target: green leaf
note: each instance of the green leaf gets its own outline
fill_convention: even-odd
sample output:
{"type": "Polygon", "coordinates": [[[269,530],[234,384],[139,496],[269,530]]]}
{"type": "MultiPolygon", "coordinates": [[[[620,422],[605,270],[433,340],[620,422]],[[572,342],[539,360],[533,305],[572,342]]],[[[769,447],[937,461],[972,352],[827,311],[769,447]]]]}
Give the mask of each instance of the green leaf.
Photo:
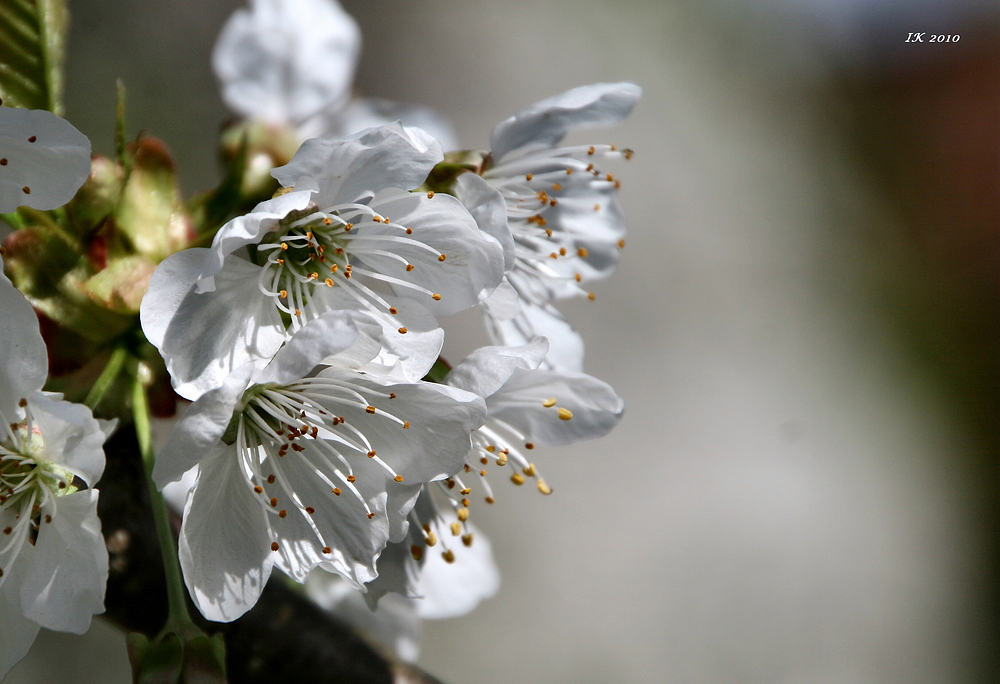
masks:
{"type": "Polygon", "coordinates": [[[63,65],[68,24],[68,13],[65,0],[0,0],[0,96],[4,105],[32,109],[46,109],[62,116],[63,65]]]}

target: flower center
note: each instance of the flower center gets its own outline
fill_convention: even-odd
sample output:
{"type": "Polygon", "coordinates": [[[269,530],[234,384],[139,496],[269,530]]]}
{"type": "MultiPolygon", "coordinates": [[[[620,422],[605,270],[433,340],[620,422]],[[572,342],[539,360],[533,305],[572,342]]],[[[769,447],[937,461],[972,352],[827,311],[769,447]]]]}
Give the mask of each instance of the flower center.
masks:
{"type": "MultiPolygon", "coordinates": [[[[433,254],[437,262],[445,261],[446,255],[424,243],[409,237],[413,232],[411,228],[394,223],[365,204],[347,203],[320,210],[315,207],[292,213],[280,222],[278,229],[267,234],[256,250],[268,254],[258,282],[261,292],[272,298],[278,308],[289,316],[293,331],[326,311],[313,288],[332,288],[336,286],[377,318],[386,322],[399,312],[387,298],[393,297],[373,290],[364,280],[375,281],[398,288],[404,288],[436,300],[442,299],[440,295],[405,278],[416,266],[399,252],[425,251],[433,254]],[[368,269],[354,260],[367,255],[387,258],[400,263],[399,277],[368,269]],[[370,228],[379,223],[377,231],[370,228]]],[[[405,326],[398,331],[405,334],[405,326]]]]}
{"type": "Polygon", "coordinates": [[[0,537],[0,584],[3,584],[3,567],[11,564],[26,541],[33,544],[40,525],[50,523],[56,510],[55,499],[78,490],[72,473],[44,459],[44,439],[39,428],[32,420],[30,409],[26,407],[27,417],[23,422],[6,425],[7,438],[0,442],[0,518],[3,522],[0,537]]]}
{"type": "MultiPolygon", "coordinates": [[[[242,397],[243,408],[235,418],[235,443],[247,473],[265,511],[282,519],[291,513],[309,518],[346,492],[357,499],[369,519],[376,517],[357,485],[358,479],[352,461],[361,458],[377,463],[395,482],[403,482],[403,477],[379,457],[364,432],[371,427],[361,424],[366,420],[387,421],[396,425],[378,425],[379,429],[409,429],[409,422],[382,408],[377,408],[369,402],[396,398],[394,394],[359,388],[346,379],[323,376],[303,379],[287,386],[260,385],[250,388],[242,397]],[[289,458],[298,460],[297,471],[303,466],[326,485],[325,501],[306,501],[296,493],[286,472],[289,458]],[[355,416],[350,423],[340,412],[355,416]]],[[[312,526],[325,555],[332,553],[331,546],[317,527],[312,526]]]]}

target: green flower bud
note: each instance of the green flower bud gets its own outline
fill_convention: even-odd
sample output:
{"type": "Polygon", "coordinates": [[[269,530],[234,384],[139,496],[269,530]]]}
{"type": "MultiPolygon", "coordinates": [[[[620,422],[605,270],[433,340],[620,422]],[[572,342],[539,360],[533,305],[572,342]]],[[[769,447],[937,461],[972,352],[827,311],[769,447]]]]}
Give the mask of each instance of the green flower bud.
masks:
{"type": "Polygon", "coordinates": [[[67,210],[72,228],[81,236],[87,235],[112,214],[118,202],[121,193],[124,173],[122,168],[112,160],[102,155],[92,155],[90,175],[67,206],[67,210]]]}
{"type": "Polygon", "coordinates": [[[174,163],[165,145],[155,138],[144,137],[128,145],[127,154],[131,160],[131,165],[114,218],[118,231],[128,238],[135,252],[157,262],[187,246],[196,236],[193,226],[186,212],[176,180],[174,163]]]}

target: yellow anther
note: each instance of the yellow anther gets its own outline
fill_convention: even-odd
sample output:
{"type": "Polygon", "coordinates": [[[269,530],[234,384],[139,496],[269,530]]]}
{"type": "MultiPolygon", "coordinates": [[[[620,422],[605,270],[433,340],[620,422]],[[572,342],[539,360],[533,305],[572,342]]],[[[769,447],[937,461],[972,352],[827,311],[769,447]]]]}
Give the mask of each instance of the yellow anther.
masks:
{"type": "Polygon", "coordinates": [[[561,184],[557,183],[554,183],[553,186],[553,190],[558,191],[560,191],[562,188],[561,184]]]}
{"type": "MultiPolygon", "coordinates": [[[[354,224],[349,222],[345,224],[344,228],[343,228],[345,232],[349,232],[354,226],[354,224]]],[[[337,249],[336,252],[337,254],[341,254],[343,250],[341,249],[337,249]]]]}
{"type": "Polygon", "coordinates": [[[593,301],[597,298],[594,292],[589,292],[587,296],[588,300],[593,301]]]}
{"type": "Polygon", "coordinates": [[[528,467],[523,468],[523,471],[526,476],[533,477],[536,473],[535,465],[533,463],[529,463],[528,467]]]}
{"type": "Polygon", "coordinates": [[[294,315],[299,316],[301,315],[301,312],[297,307],[294,311],[294,315]]]}
{"type": "Polygon", "coordinates": [[[435,194],[434,191],[428,191],[427,196],[428,200],[429,199],[433,198],[435,194]]]}
{"type": "Polygon", "coordinates": [[[405,429],[409,429],[410,425],[409,421],[404,421],[403,424],[403,428],[405,429]]]}
{"type": "Polygon", "coordinates": [[[327,217],[323,219],[323,223],[326,225],[331,225],[332,223],[332,219],[329,217],[327,217]]]}
{"type": "Polygon", "coordinates": [[[561,247],[559,251],[559,254],[562,256],[566,256],[567,252],[566,248],[565,247],[561,247]]]}
{"type": "Polygon", "coordinates": [[[469,508],[459,508],[456,512],[458,519],[463,522],[467,521],[469,516],[469,508]]]}
{"type": "Polygon", "coordinates": [[[284,299],[287,298],[287,290],[282,289],[279,293],[280,298],[284,299]]]}
{"type": "Polygon", "coordinates": [[[394,479],[394,481],[399,482],[403,482],[404,477],[400,475],[396,475],[394,479]]]}
{"type": "Polygon", "coordinates": [[[335,488],[332,489],[332,494],[333,492],[336,496],[340,496],[341,492],[341,490],[340,489],[335,487],[335,488]]]}
{"type": "Polygon", "coordinates": [[[462,533],[462,528],[461,523],[457,522],[453,522],[450,526],[451,531],[454,536],[458,536],[462,533]]]}
{"type": "Polygon", "coordinates": [[[327,547],[323,547],[322,551],[324,554],[328,554],[332,553],[332,551],[331,547],[325,546],[327,547]]]}
{"type": "Polygon", "coordinates": [[[374,414],[376,411],[376,407],[374,406],[368,405],[365,410],[369,414],[374,414]]]}
{"type": "Polygon", "coordinates": [[[588,155],[593,155],[595,152],[595,148],[594,146],[590,146],[588,150],[588,155]]]}
{"type": "Polygon", "coordinates": [[[405,229],[406,234],[412,234],[412,228],[408,227],[405,229]]]}
{"type": "Polygon", "coordinates": [[[556,252],[553,252],[549,254],[552,259],[556,259],[558,258],[558,254],[556,252]]]}
{"type": "Polygon", "coordinates": [[[487,475],[487,471],[484,469],[480,471],[480,476],[484,477],[487,475]]]}
{"type": "MultiPolygon", "coordinates": [[[[487,452],[488,452],[492,453],[496,451],[496,447],[493,445],[487,445],[485,448],[487,452]]],[[[485,458],[483,462],[485,463],[485,458]]]]}
{"type": "Polygon", "coordinates": [[[374,458],[376,456],[376,452],[375,450],[371,450],[367,452],[367,456],[370,458],[374,458]]]}
{"type": "Polygon", "coordinates": [[[533,449],[534,449],[535,445],[534,444],[529,442],[525,444],[525,448],[530,450],[533,449]]]}
{"type": "Polygon", "coordinates": [[[549,495],[552,493],[552,489],[544,482],[544,480],[539,479],[537,483],[537,487],[540,493],[544,495],[549,495]]]}
{"type": "Polygon", "coordinates": [[[441,295],[436,293],[434,294],[432,294],[432,299],[434,299],[436,301],[440,301],[441,299],[441,295]]]}
{"type": "Polygon", "coordinates": [[[411,555],[415,561],[421,561],[423,554],[423,550],[421,546],[415,545],[411,545],[410,549],[411,555]]]}
{"type": "Polygon", "coordinates": [[[287,512],[285,509],[281,509],[279,512],[279,516],[280,518],[284,518],[287,516],[287,512]]]}
{"type": "Polygon", "coordinates": [[[514,484],[519,486],[524,484],[525,480],[524,476],[519,473],[513,473],[510,479],[514,484]]]}
{"type": "Polygon", "coordinates": [[[632,157],[634,153],[631,149],[627,149],[623,151],[623,154],[626,159],[626,160],[630,160],[632,157]]]}
{"type": "Polygon", "coordinates": [[[269,502],[272,507],[276,507],[277,505],[277,499],[276,497],[272,497],[269,502]]]}
{"type": "Polygon", "coordinates": [[[406,271],[411,271],[414,269],[414,265],[412,264],[407,264],[406,267],[406,271]]]}
{"type": "Polygon", "coordinates": [[[398,310],[394,307],[390,307],[389,310],[390,314],[395,315],[399,314],[398,313],[398,310]]]}
{"type": "Polygon", "coordinates": [[[349,475],[345,478],[349,483],[353,483],[356,481],[356,477],[353,475],[349,475]]]}
{"type": "Polygon", "coordinates": [[[491,504],[495,503],[495,499],[493,497],[487,496],[486,498],[485,496],[485,501],[487,504],[491,504]]]}
{"type": "Polygon", "coordinates": [[[582,280],[582,274],[576,272],[575,277],[576,282],[581,282],[582,280]]]}
{"type": "Polygon", "coordinates": [[[615,180],[612,173],[608,173],[605,178],[609,181],[615,181],[615,180]]]}
{"type": "Polygon", "coordinates": [[[288,244],[284,242],[282,242],[280,246],[281,250],[284,251],[288,250],[288,244]]]}
{"type": "Polygon", "coordinates": [[[260,494],[263,493],[263,488],[259,485],[254,487],[254,491],[256,494],[260,494]]]}
{"type": "Polygon", "coordinates": [[[471,547],[473,540],[473,532],[462,536],[462,540],[463,544],[467,547],[471,547]]]}
{"type": "Polygon", "coordinates": [[[309,515],[313,515],[315,512],[315,508],[311,507],[312,506],[308,506],[304,509],[309,515]]]}
{"type": "Polygon", "coordinates": [[[625,240],[624,239],[620,239],[617,244],[619,248],[624,248],[625,244],[625,240]]]}
{"type": "Polygon", "coordinates": [[[526,175],[526,179],[527,181],[531,181],[533,177],[533,174],[529,173],[527,174],[526,175]]]}
{"type": "Polygon", "coordinates": [[[278,543],[273,541],[271,545],[271,549],[274,553],[278,551],[280,547],[278,543]]]}
{"type": "Polygon", "coordinates": [[[611,151],[615,151],[617,150],[617,146],[615,144],[611,144],[610,147],[611,151]]]}
{"type": "Polygon", "coordinates": [[[450,550],[446,550],[446,551],[442,553],[442,557],[448,564],[454,563],[455,559],[454,553],[450,550]]]}
{"type": "Polygon", "coordinates": [[[441,262],[445,261],[446,257],[446,255],[444,254],[440,254],[438,258],[438,261],[441,262]]]}
{"type": "Polygon", "coordinates": [[[572,412],[566,408],[560,407],[557,412],[560,419],[566,421],[571,420],[573,416],[572,412]]]}
{"type": "Polygon", "coordinates": [[[594,207],[594,211],[596,212],[600,211],[600,204],[595,204],[594,207]]]}
{"type": "Polygon", "coordinates": [[[399,328],[398,331],[399,334],[405,334],[409,331],[408,330],[405,326],[399,328]]]}
{"type": "Polygon", "coordinates": [[[589,256],[589,252],[586,248],[582,247],[580,247],[577,251],[578,256],[582,258],[585,258],[589,256]]]}
{"type": "Polygon", "coordinates": [[[507,456],[506,454],[501,452],[501,454],[497,457],[497,461],[496,461],[498,466],[504,466],[507,462],[507,456]]]}
{"type": "MultiPolygon", "coordinates": [[[[468,494],[471,493],[471,488],[465,488],[461,490],[460,491],[460,492],[463,496],[468,494]]],[[[468,504],[467,500],[463,499],[463,504],[467,506],[468,506],[468,504]]]]}
{"type": "Polygon", "coordinates": [[[375,517],[375,513],[373,512],[371,512],[367,514],[367,515],[369,519],[373,519],[375,517]]]}
{"type": "Polygon", "coordinates": [[[425,535],[425,539],[427,546],[432,547],[436,545],[437,541],[436,534],[432,531],[428,531],[425,535]]]}
{"type": "Polygon", "coordinates": [[[330,278],[326,278],[324,282],[329,287],[333,287],[334,285],[334,281],[330,278]]]}

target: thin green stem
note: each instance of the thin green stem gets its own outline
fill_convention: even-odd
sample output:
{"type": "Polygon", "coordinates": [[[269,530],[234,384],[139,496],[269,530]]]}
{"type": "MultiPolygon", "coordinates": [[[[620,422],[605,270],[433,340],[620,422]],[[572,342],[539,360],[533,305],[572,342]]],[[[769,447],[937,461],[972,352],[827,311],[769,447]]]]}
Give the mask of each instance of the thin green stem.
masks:
{"type": "Polygon", "coordinates": [[[146,389],[137,373],[133,383],[132,399],[134,419],[138,442],[143,461],[166,577],[169,613],[167,622],[161,634],[174,633],[183,638],[202,633],[192,622],[187,609],[186,596],[181,575],[173,533],[165,503],[152,478],[154,459],[149,407],[146,389]]]}
{"type": "Polygon", "coordinates": [[[96,408],[120,372],[128,356],[127,350],[123,347],[117,347],[112,353],[107,364],[87,395],[84,402],[92,411],[96,408]]]}

